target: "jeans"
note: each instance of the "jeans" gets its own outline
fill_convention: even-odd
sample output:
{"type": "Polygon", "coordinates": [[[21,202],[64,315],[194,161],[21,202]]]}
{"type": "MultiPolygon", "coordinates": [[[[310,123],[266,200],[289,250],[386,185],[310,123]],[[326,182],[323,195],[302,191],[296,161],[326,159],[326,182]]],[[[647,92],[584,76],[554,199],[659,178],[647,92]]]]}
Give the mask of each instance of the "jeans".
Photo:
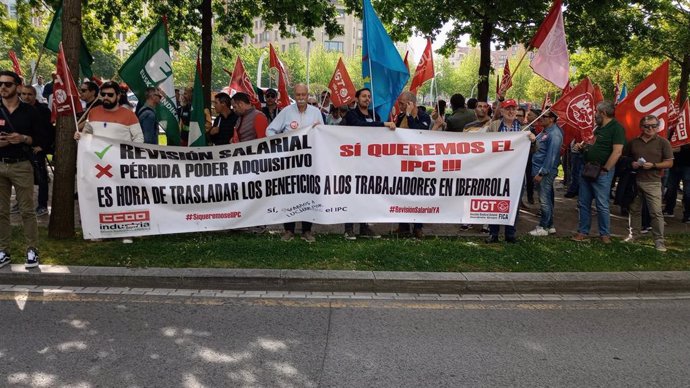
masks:
{"type": "MultiPolygon", "coordinates": [[[[284,230],[289,231],[293,233],[295,232],[296,224],[296,222],[291,222],[287,223],[284,223],[284,230]]],[[[303,233],[308,232],[310,232],[312,228],[312,223],[310,222],[302,222],[302,231],[303,233]]]]}
{"type": "Polygon", "coordinates": [[[541,203],[541,216],[539,225],[546,229],[553,227],[554,194],[554,183],[556,175],[555,173],[550,173],[549,175],[543,176],[538,186],[540,203],[541,203]]]}
{"type": "Polygon", "coordinates": [[[609,208],[610,188],[614,173],[614,169],[605,173],[602,172],[594,182],[587,181],[580,173],[579,180],[579,194],[578,199],[579,219],[578,232],[588,236],[591,226],[591,203],[594,198],[597,211],[599,234],[601,236],[610,236],[610,213],[609,208]]]}
{"type": "Polygon", "coordinates": [[[667,214],[673,214],[676,202],[679,187],[681,180],[683,183],[683,200],[682,200],[684,209],[683,214],[683,218],[686,219],[690,218],[690,166],[675,166],[669,170],[669,175],[667,185],[667,189],[665,197],[665,207],[664,209],[667,214]]]}
{"type": "Polygon", "coordinates": [[[571,153],[571,157],[570,174],[571,178],[568,187],[567,193],[578,194],[579,190],[579,181],[584,163],[583,158],[581,153],[571,153]]]}
{"type": "MultiPolygon", "coordinates": [[[[511,225],[505,225],[505,237],[508,241],[508,239],[514,239],[516,236],[516,232],[517,230],[515,226],[517,224],[519,216],[519,210],[518,208],[516,215],[514,223],[511,225]]],[[[500,225],[495,225],[491,224],[489,227],[489,232],[490,236],[494,237],[498,237],[500,230],[500,225]]]]}

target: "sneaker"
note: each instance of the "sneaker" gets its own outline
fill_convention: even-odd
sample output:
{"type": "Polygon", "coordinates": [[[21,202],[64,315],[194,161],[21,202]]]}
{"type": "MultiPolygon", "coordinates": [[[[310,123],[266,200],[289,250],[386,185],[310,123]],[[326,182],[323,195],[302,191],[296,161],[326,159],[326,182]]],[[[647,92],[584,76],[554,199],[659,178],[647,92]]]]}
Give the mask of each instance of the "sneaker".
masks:
{"type": "Polygon", "coordinates": [[[290,231],[286,230],[287,231],[284,231],[281,237],[281,240],[285,242],[288,242],[293,240],[294,238],[294,233],[290,231]]]}
{"type": "Polygon", "coordinates": [[[490,232],[489,228],[486,226],[482,226],[481,230],[479,231],[484,234],[489,234],[490,232]]]}
{"type": "Polygon", "coordinates": [[[600,236],[600,239],[603,244],[611,244],[611,240],[610,236],[600,236]]]}
{"type": "Polygon", "coordinates": [[[652,227],[650,226],[646,227],[641,228],[640,233],[643,234],[647,234],[652,231],[652,227]]]}
{"type": "Polygon", "coordinates": [[[472,225],[464,224],[462,225],[460,225],[460,231],[467,231],[472,229],[472,225]]]}
{"type": "Polygon", "coordinates": [[[548,236],[549,233],[548,230],[540,226],[536,226],[534,230],[533,230],[528,233],[532,236],[548,236]]]}
{"type": "Polygon", "coordinates": [[[581,233],[576,233],[571,239],[572,241],[581,242],[586,241],[588,240],[588,236],[581,233]]]}
{"type": "Polygon", "coordinates": [[[548,233],[549,235],[554,234],[558,233],[557,232],[555,227],[552,227],[548,228],[548,233]]]}
{"type": "Polygon", "coordinates": [[[655,249],[660,252],[666,252],[667,250],[667,249],[663,240],[659,240],[655,241],[655,249]]]}
{"type": "Polygon", "coordinates": [[[316,240],[311,231],[307,231],[302,233],[301,239],[307,242],[308,243],[312,243],[316,242],[316,240]]]}
{"type": "Polygon", "coordinates": [[[371,228],[367,227],[365,228],[360,228],[360,232],[359,236],[362,238],[378,239],[382,238],[380,237],[382,236],[374,232],[371,228]]]}
{"type": "Polygon", "coordinates": [[[122,241],[123,244],[132,244],[134,242],[132,238],[123,238],[122,241]]]}
{"type": "Polygon", "coordinates": [[[27,255],[25,266],[28,269],[38,267],[39,263],[39,256],[38,252],[36,248],[31,247],[27,249],[27,251],[26,255],[27,255]]]}
{"type": "Polygon", "coordinates": [[[20,211],[18,203],[13,204],[10,209],[10,214],[16,214],[20,213],[20,211]]]}
{"type": "Polygon", "coordinates": [[[36,216],[39,217],[48,214],[48,209],[44,207],[39,207],[37,208],[36,209],[36,216]]]}
{"type": "Polygon", "coordinates": [[[424,237],[424,235],[423,230],[419,229],[417,229],[413,231],[413,237],[416,239],[423,239],[424,237]]]}
{"type": "Polygon", "coordinates": [[[4,251],[0,251],[0,269],[11,262],[10,254],[4,251]]]}
{"type": "Polygon", "coordinates": [[[356,237],[353,232],[345,232],[344,234],[344,238],[347,240],[356,240],[356,237]]]}

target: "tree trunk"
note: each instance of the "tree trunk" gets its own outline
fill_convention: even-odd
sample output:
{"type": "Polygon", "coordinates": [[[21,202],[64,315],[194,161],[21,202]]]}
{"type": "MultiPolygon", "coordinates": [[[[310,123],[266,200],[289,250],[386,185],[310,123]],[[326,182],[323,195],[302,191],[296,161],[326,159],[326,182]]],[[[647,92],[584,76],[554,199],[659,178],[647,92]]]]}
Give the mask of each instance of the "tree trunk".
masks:
{"type": "Polygon", "coordinates": [[[690,76],[690,53],[686,53],[683,58],[683,62],[681,66],[681,74],[679,86],[681,110],[683,102],[687,99],[688,89],[688,84],[690,76]]]}
{"type": "MultiPolygon", "coordinates": [[[[52,204],[49,227],[49,236],[53,238],[71,238],[75,236],[74,198],[76,163],[76,144],[73,138],[75,130],[75,123],[72,115],[58,117],[57,123],[56,134],[52,204]]],[[[62,39],[66,60],[74,79],[79,79],[79,55],[81,31],[81,0],[65,0],[63,4],[62,27],[62,39]]]]}
{"type": "Polygon", "coordinates": [[[480,58],[478,88],[478,97],[479,101],[488,101],[489,83],[489,78],[491,67],[491,41],[494,25],[486,19],[482,25],[482,30],[480,36],[480,58]]]}
{"type": "Polygon", "coordinates": [[[202,17],[202,49],[201,47],[202,78],[204,98],[204,104],[205,108],[211,109],[211,90],[212,64],[211,60],[212,44],[212,9],[211,0],[203,0],[201,5],[202,17]]]}

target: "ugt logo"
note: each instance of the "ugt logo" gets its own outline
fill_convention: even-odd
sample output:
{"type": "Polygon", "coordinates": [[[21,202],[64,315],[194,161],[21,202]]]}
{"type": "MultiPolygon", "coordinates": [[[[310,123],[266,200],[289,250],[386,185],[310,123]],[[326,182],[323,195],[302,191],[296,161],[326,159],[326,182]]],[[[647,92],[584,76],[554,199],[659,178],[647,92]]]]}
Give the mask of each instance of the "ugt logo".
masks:
{"type": "Polygon", "coordinates": [[[476,199],[472,199],[470,205],[470,212],[495,213],[508,213],[510,208],[510,200],[494,200],[476,199]]]}

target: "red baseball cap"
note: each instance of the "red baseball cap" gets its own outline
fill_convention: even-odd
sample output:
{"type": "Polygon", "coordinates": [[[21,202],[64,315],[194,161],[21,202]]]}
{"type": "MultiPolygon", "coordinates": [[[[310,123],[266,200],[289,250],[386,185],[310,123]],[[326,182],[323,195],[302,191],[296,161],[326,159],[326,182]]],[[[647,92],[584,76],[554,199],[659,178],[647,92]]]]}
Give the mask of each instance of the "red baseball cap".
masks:
{"type": "Polygon", "coordinates": [[[503,101],[500,105],[501,108],[515,107],[519,106],[518,105],[514,99],[510,99],[503,101]]]}

